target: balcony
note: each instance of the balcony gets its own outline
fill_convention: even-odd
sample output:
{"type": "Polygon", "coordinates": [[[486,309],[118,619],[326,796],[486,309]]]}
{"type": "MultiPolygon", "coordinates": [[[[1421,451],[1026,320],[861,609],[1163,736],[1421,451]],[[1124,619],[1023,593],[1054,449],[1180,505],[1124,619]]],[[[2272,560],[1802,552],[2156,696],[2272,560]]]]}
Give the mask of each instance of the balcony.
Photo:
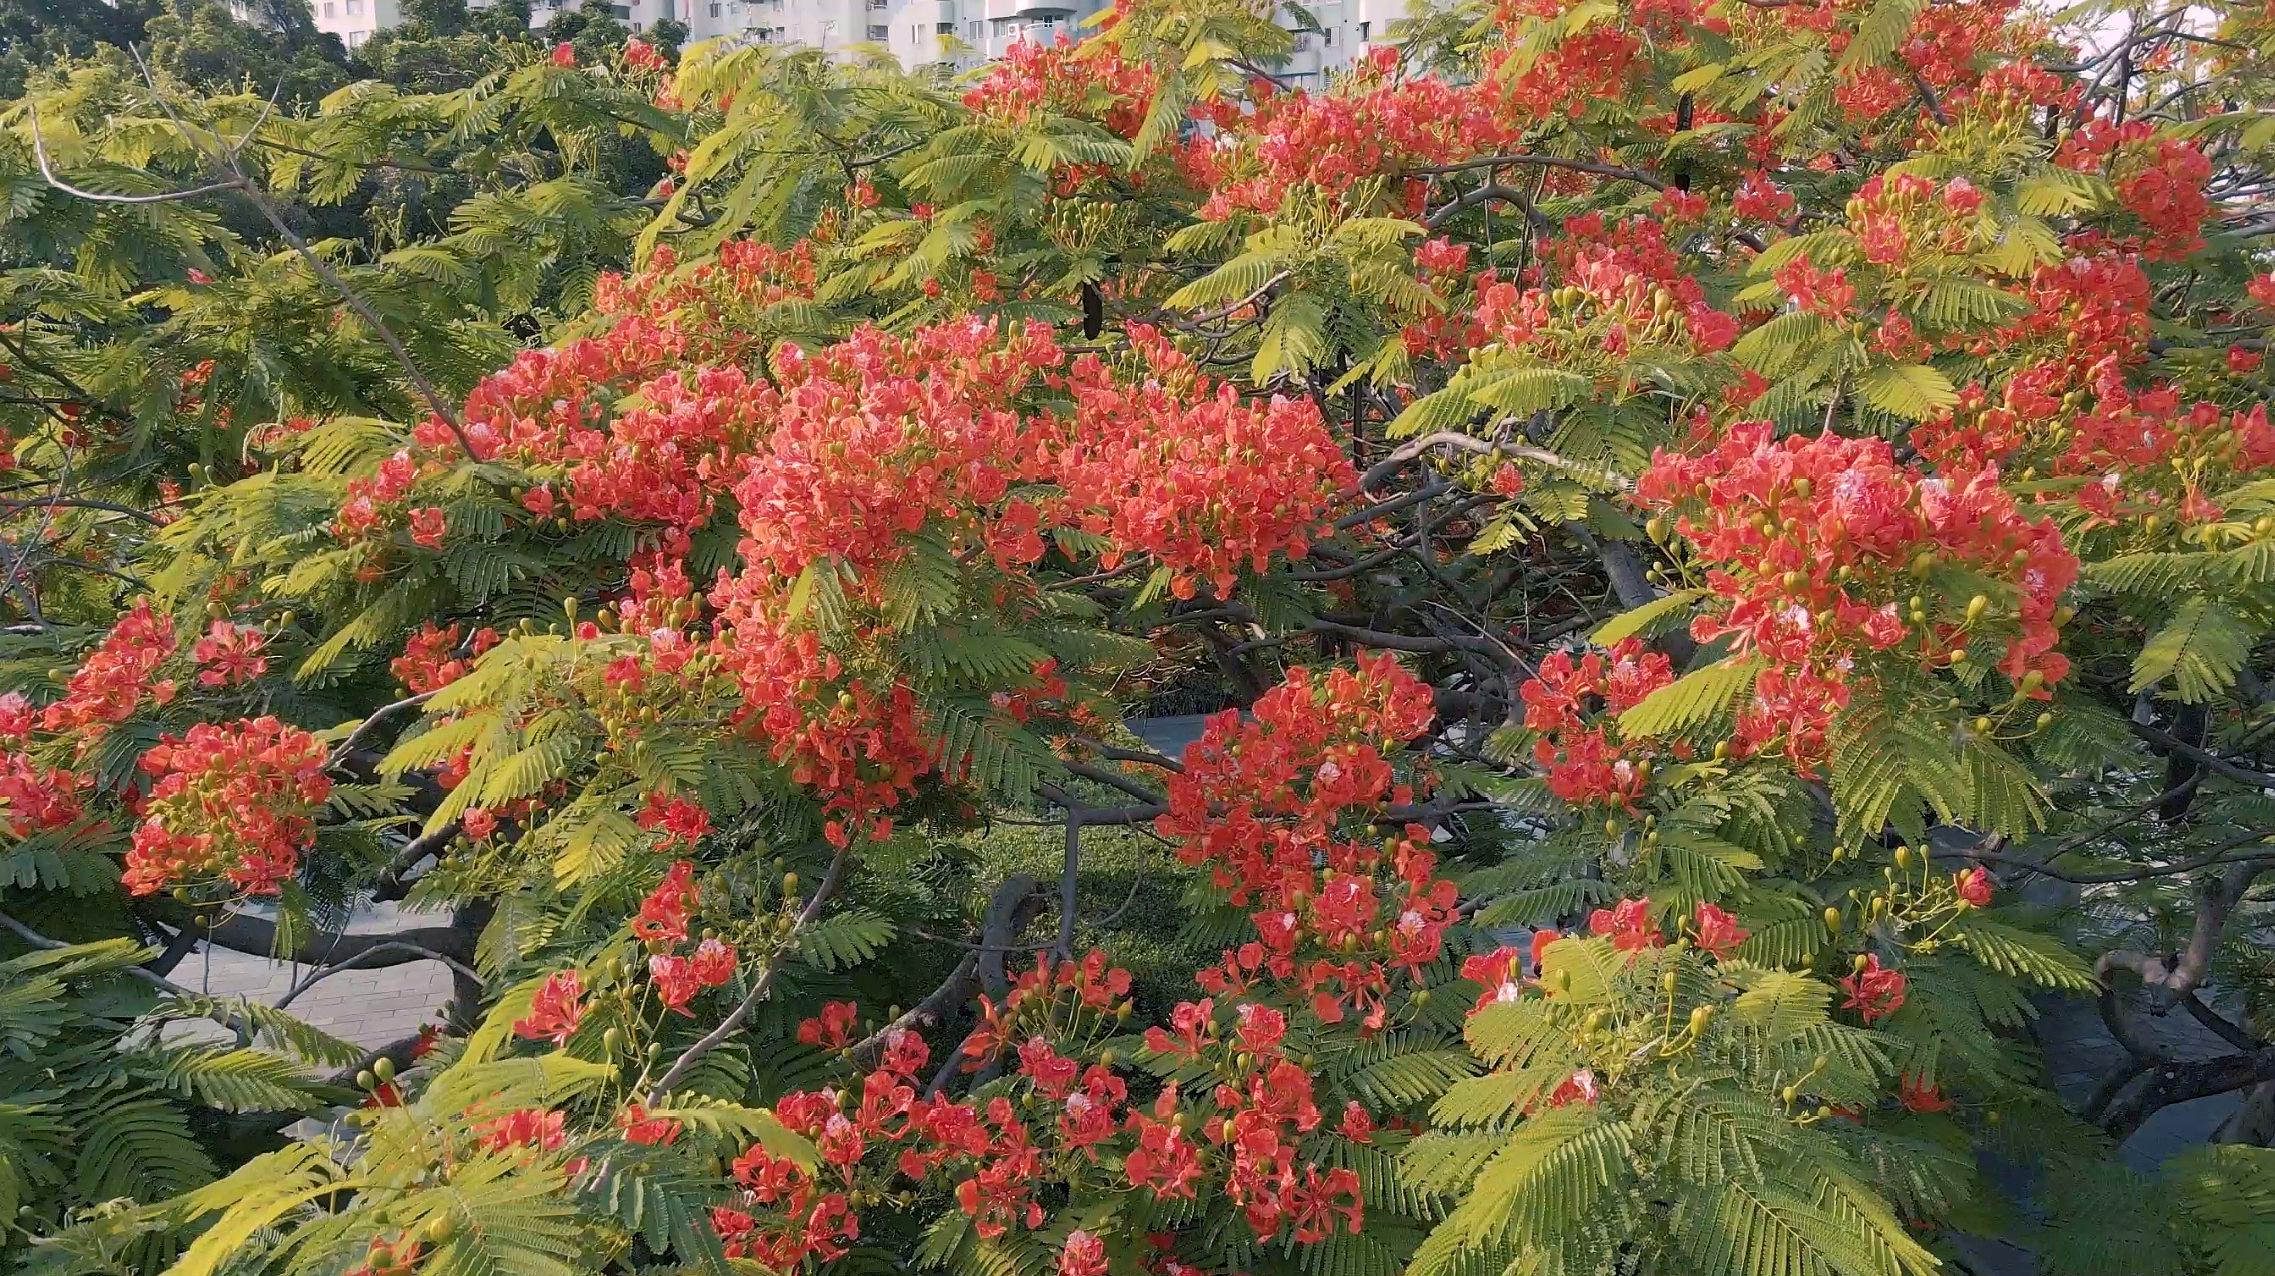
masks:
{"type": "Polygon", "coordinates": [[[1091,11],[1096,5],[1071,6],[1064,0],[984,0],[984,17],[990,21],[1051,19],[1063,21],[1091,11]]]}

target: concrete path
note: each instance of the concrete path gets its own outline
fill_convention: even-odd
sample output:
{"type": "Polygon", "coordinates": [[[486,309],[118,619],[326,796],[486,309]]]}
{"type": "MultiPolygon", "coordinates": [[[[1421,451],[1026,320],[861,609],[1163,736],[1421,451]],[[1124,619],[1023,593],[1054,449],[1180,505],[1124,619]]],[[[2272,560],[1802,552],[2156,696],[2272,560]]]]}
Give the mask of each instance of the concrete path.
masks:
{"type": "MultiPolygon", "coordinates": [[[[329,976],[290,1002],[288,1012],[314,1027],[358,1045],[375,1048],[415,1032],[423,1024],[435,1021],[451,990],[450,972],[440,962],[421,961],[393,967],[351,970],[329,976]]],[[[310,967],[209,947],[185,959],[170,976],[178,984],[214,996],[241,996],[273,1006],[312,971],[310,967]]],[[[393,904],[359,907],[349,921],[350,933],[388,933],[426,921],[425,915],[406,913],[393,904]]]]}

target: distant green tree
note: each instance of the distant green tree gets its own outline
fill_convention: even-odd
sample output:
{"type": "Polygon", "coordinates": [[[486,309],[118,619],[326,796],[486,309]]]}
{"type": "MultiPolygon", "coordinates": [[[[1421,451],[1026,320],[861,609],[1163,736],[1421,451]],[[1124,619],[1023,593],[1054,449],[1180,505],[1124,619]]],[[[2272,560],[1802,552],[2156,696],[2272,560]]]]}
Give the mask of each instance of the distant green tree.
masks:
{"type": "Polygon", "coordinates": [[[105,47],[122,47],[142,38],[145,23],[159,10],[156,0],[119,0],[116,4],[79,0],[11,0],[0,8],[0,95],[15,97],[22,92],[32,72],[54,65],[66,57],[85,57],[105,47]]]}
{"type": "Polygon", "coordinates": [[[202,91],[223,92],[243,88],[290,103],[312,103],[350,82],[346,53],[337,37],[316,30],[306,0],[253,0],[248,9],[252,21],[243,21],[217,0],[164,0],[164,6],[144,24],[152,67],[202,91]]]}

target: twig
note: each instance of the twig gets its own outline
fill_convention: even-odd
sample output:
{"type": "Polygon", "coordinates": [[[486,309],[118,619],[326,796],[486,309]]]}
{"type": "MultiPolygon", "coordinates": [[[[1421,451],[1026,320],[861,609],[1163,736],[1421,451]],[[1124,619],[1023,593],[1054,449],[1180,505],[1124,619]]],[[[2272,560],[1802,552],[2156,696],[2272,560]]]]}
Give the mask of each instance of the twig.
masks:
{"type": "Polygon", "coordinates": [[[436,961],[447,966],[460,975],[477,980],[481,978],[478,972],[451,956],[420,945],[390,941],[374,945],[342,961],[325,966],[313,972],[290,989],[274,1004],[274,1009],[283,1010],[294,1000],[318,983],[335,975],[362,967],[369,956],[391,952],[406,952],[419,959],[436,961]]]}
{"type": "Polygon", "coordinates": [[[723,1021],[684,1051],[650,1088],[651,1104],[687,1075],[696,1064],[732,1036],[770,994],[773,985],[782,970],[801,930],[811,924],[836,892],[843,878],[851,852],[840,849],[833,857],[821,881],[793,923],[792,928],[751,989],[723,1021]]]}
{"type": "Polygon", "coordinates": [[[212,153],[164,97],[139,49],[128,46],[156,102],[186,140],[217,170],[229,179],[214,188],[239,190],[278,234],[326,285],[375,332],[435,417],[451,431],[471,461],[482,459],[454,413],[412,358],[407,348],[369,302],[316,254],[305,239],[292,228],[277,207],[246,174],[236,152],[212,153]]]}
{"type": "Polygon", "coordinates": [[[370,733],[386,720],[397,714],[424,704],[438,694],[439,688],[413,695],[380,707],[364,718],[329,754],[327,768],[339,766],[370,733]]]}

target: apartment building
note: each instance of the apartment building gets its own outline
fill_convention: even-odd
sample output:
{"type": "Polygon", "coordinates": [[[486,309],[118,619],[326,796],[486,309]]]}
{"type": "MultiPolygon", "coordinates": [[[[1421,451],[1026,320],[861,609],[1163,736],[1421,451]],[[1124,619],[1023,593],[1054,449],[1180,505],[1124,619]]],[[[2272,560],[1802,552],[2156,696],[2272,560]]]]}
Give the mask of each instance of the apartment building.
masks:
{"type": "Polygon", "coordinates": [[[394,26],[401,20],[400,0],[308,0],[317,29],[338,37],[351,53],[377,31],[394,26]]]}
{"type": "MultiPolygon", "coordinates": [[[[690,30],[690,42],[717,39],[800,46],[835,52],[880,47],[909,67],[946,63],[966,69],[995,59],[1020,40],[1041,43],[1081,39],[1087,19],[1105,7],[1108,0],[617,0],[609,5],[619,20],[640,31],[663,19],[675,19],[690,30]]],[[[1390,24],[1405,13],[1406,0],[1326,0],[1311,7],[1321,30],[1298,35],[1296,52],[1282,75],[1291,83],[1313,89],[1387,37],[1390,24]]],[[[351,51],[377,31],[401,21],[400,0],[310,0],[318,29],[337,35],[351,51]]],[[[532,26],[544,26],[560,8],[577,6],[582,0],[534,0],[532,26]]]]}

